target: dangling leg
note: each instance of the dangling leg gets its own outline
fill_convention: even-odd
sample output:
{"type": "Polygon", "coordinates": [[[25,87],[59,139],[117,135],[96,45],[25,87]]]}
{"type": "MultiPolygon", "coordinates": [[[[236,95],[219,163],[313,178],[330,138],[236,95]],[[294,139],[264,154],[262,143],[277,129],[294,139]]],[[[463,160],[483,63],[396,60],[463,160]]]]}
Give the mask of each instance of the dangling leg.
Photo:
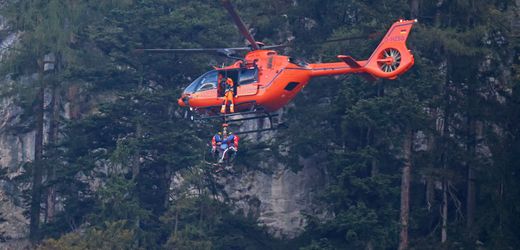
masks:
{"type": "Polygon", "coordinates": [[[219,151],[219,156],[218,163],[221,164],[223,163],[225,157],[226,151],[227,150],[221,149],[219,151]]]}
{"type": "Polygon", "coordinates": [[[219,146],[216,151],[216,156],[215,165],[214,163],[215,168],[212,170],[216,173],[218,173],[223,170],[223,165],[221,160],[223,156],[224,150],[222,150],[219,146]]]}
{"type": "Polygon", "coordinates": [[[233,91],[228,91],[226,94],[226,101],[227,99],[230,103],[230,113],[234,113],[234,95],[233,91]]]}
{"type": "Polygon", "coordinates": [[[220,113],[225,114],[226,112],[227,101],[227,97],[224,97],[224,101],[221,108],[220,113]]]}
{"type": "Polygon", "coordinates": [[[228,151],[229,157],[229,163],[233,163],[235,161],[237,152],[234,146],[231,146],[228,151]]]}

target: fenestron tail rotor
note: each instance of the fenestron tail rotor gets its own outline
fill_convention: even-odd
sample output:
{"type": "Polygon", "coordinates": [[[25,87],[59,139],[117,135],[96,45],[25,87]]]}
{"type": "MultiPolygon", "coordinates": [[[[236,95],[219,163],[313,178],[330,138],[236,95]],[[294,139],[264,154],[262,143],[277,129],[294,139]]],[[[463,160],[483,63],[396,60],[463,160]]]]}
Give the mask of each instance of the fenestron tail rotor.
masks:
{"type": "Polygon", "coordinates": [[[378,65],[381,70],[388,73],[397,70],[401,62],[401,56],[400,52],[396,49],[392,48],[387,48],[382,51],[378,57],[377,62],[378,65]]]}

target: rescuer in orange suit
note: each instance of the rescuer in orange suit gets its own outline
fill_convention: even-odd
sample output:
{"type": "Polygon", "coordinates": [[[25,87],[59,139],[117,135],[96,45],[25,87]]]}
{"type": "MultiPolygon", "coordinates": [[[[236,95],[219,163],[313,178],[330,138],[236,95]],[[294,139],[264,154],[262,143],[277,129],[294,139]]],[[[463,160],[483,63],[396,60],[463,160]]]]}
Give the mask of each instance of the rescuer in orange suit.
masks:
{"type": "Polygon", "coordinates": [[[226,107],[228,102],[230,103],[229,108],[230,106],[230,113],[234,113],[234,99],[233,101],[234,95],[234,90],[233,92],[234,83],[232,79],[231,78],[227,78],[226,81],[226,90],[224,98],[224,101],[221,108],[221,113],[226,113],[226,107]]]}

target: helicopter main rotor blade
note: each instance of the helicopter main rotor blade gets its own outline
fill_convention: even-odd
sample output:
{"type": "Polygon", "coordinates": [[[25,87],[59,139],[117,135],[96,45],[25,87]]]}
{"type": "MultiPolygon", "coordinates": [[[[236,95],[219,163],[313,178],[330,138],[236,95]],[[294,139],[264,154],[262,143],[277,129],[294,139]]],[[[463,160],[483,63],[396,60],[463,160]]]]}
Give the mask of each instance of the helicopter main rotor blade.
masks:
{"type": "Polygon", "coordinates": [[[316,43],[316,44],[325,43],[339,42],[343,41],[354,40],[367,39],[371,40],[376,38],[382,34],[379,32],[375,32],[368,35],[351,36],[347,37],[343,37],[335,39],[326,40],[321,42],[316,43]]]}
{"type": "Polygon", "coordinates": [[[258,44],[257,43],[253,37],[247,29],[242,21],[238,15],[238,14],[234,8],[229,1],[230,0],[222,0],[222,3],[230,15],[237,26],[241,34],[248,40],[251,45],[252,50],[258,50],[259,48],[258,44]]]}
{"type": "MultiPolygon", "coordinates": [[[[354,36],[345,37],[334,39],[327,40],[319,42],[311,43],[307,43],[310,45],[316,45],[328,43],[338,42],[351,40],[368,39],[374,39],[381,34],[377,32],[376,33],[372,33],[367,36],[366,35],[354,36]]],[[[294,46],[294,41],[289,42],[284,44],[262,46],[261,49],[276,49],[281,48],[290,47],[294,46]]]]}
{"type": "Polygon", "coordinates": [[[168,53],[185,52],[189,53],[192,52],[194,53],[199,52],[203,53],[214,52],[219,52],[228,51],[232,52],[233,51],[250,50],[250,48],[248,47],[239,47],[235,48],[200,48],[180,49],[163,49],[159,48],[153,49],[136,49],[133,51],[137,52],[141,52],[162,53],[168,53]]]}
{"type": "Polygon", "coordinates": [[[288,44],[271,45],[263,46],[260,48],[263,50],[273,49],[282,48],[288,47],[292,46],[292,45],[288,43],[288,44]]]}

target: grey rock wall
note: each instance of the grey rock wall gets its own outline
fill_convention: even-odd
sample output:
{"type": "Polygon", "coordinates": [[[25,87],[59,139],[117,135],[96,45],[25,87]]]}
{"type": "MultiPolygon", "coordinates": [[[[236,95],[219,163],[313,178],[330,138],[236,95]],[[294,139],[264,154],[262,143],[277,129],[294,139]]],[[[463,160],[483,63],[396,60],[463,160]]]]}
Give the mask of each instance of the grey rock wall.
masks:
{"type": "MultiPolygon", "coordinates": [[[[22,109],[14,104],[14,98],[4,94],[0,100],[0,169],[6,172],[4,179],[0,179],[0,249],[23,249],[27,248],[29,243],[26,238],[28,231],[28,221],[23,214],[20,197],[21,193],[20,188],[14,185],[10,180],[21,174],[23,170],[20,164],[34,159],[34,133],[30,132],[26,133],[14,133],[12,129],[14,126],[19,124],[22,109]]],[[[19,33],[8,33],[8,27],[0,15],[0,62],[1,64],[10,47],[14,45],[19,39],[19,33]]],[[[0,87],[2,93],[6,93],[17,84],[23,84],[31,80],[31,77],[26,77],[20,82],[16,83],[10,80],[8,76],[1,76],[0,83],[0,87]]],[[[0,8],[4,2],[0,1],[0,8]]]]}
{"type": "Polygon", "coordinates": [[[21,194],[20,187],[15,186],[10,180],[18,176],[24,171],[20,164],[34,159],[34,133],[17,134],[13,134],[10,129],[14,124],[18,122],[18,118],[21,113],[21,109],[13,104],[12,99],[3,99],[0,103],[0,115],[1,119],[0,126],[0,168],[6,171],[5,179],[0,179],[0,219],[0,249],[20,249],[28,244],[26,238],[28,230],[28,220],[24,217],[20,197],[21,194]]]}
{"type": "MultiPolygon", "coordinates": [[[[255,158],[261,159],[256,163],[248,161],[247,166],[238,163],[231,167],[225,167],[229,171],[224,171],[214,174],[215,179],[219,186],[223,188],[215,198],[233,205],[235,212],[256,219],[259,225],[265,226],[270,234],[278,238],[291,239],[296,237],[303,232],[307,223],[305,213],[325,219],[332,218],[318,201],[318,196],[326,187],[328,183],[328,177],[322,157],[316,156],[309,157],[308,159],[300,158],[298,164],[302,168],[298,171],[294,171],[278,161],[269,149],[262,152],[255,152],[255,158]]],[[[178,173],[170,179],[170,202],[184,196],[198,196],[201,191],[194,186],[189,186],[182,174],[178,173]],[[185,193],[180,193],[181,189],[185,193]]],[[[276,143],[277,132],[271,131],[270,132],[256,133],[241,136],[241,141],[249,140],[255,142],[271,142],[276,143]]],[[[267,128],[269,125],[267,121],[254,121],[250,120],[241,124],[239,128],[232,126],[234,132],[267,128]]],[[[284,149],[280,145],[280,153],[284,155],[284,149]]],[[[199,174],[203,173],[202,169],[199,169],[199,174]]]]}
{"type": "Polygon", "coordinates": [[[327,216],[317,204],[316,197],[326,184],[326,174],[321,168],[320,164],[314,161],[302,161],[303,167],[299,172],[294,172],[283,165],[278,163],[270,163],[273,173],[266,173],[259,171],[247,171],[235,176],[224,178],[220,181],[225,185],[224,189],[228,196],[240,211],[247,215],[252,216],[258,219],[258,223],[267,227],[269,232],[274,236],[280,238],[293,238],[299,235],[303,231],[306,224],[306,220],[303,214],[311,214],[320,216],[327,216]]]}
{"type": "MultiPolygon", "coordinates": [[[[265,226],[272,235],[279,238],[293,238],[302,233],[307,223],[304,213],[323,217],[330,217],[320,206],[316,198],[327,185],[327,174],[324,165],[318,156],[314,156],[307,159],[300,158],[298,164],[303,168],[296,172],[274,159],[272,151],[261,152],[263,160],[251,169],[239,169],[237,174],[222,178],[218,181],[224,186],[225,192],[238,211],[258,219],[259,224],[265,226]]],[[[277,131],[272,131],[249,134],[242,136],[242,140],[249,140],[255,142],[271,142],[276,144],[277,131]]],[[[249,120],[241,124],[239,131],[245,131],[268,128],[270,124],[267,118],[262,121],[249,120]]],[[[273,121],[283,121],[283,109],[273,121]]],[[[284,155],[284,149],[280,145],[280,153],[284,155]]]]}

